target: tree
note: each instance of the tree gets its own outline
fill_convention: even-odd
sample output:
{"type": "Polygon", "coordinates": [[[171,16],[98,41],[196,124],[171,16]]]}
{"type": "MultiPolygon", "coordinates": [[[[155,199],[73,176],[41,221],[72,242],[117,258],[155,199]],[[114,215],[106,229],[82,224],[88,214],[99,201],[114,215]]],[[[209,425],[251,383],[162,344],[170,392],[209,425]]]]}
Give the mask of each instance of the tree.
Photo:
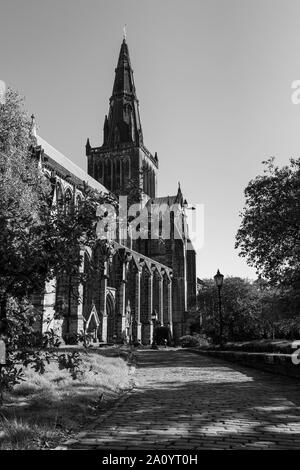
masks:
{"type": "MultiPolygon", "coordinates": [[[[262,305],[260,301],[260,294],[255,284],[245,279],[237,277],[228,277],[224,279],[222,291],[223,334],[225,341],[229,341],[248,340],[263,336],[263,331],[264,323],[262,315],[262,305]]],[[[203,281],[203,286],[198,295],[198,305],[203,318],[202,331],[214,340],[219,339],[219,323],[218,300],[217,288],[213,279],[208,279],[203,281]]]]}
{"type": "Polygon", "coordinates": [[[46,281],[65,272],[71,275],[78,276],[79,267],[81,263],[80,248],[84,246],[93,247],[97,241],[96,224],[96,213],[98,205],[105,202],[114,203],[113,197],[99,193],[85,186],[82,187],[81,204],[68,210],[49,204],[51,185],[48,179],[40,170],[32,152],[32,142],[29,136],[30,121],[24,109],[23,99],[15,92],[9,89],[4,104],[0,105],[0,236],[0,284],[1,316],[5,317],[6,299],[11,296],[18,300],[29,299],[31,294],[43,288],[46,281]]]}
{"type": "MultiPolygon", "coordinates": [[[[35,142],[29,137],[30,121],[24,107],[24,100],[15,92],[8,88],[5,102],[0,104],[0,334],[6,341],[8,349],[8,364],[1,374],[1,383],[13,384],[15,380],[19,380],[19,370],[13,366],[17,353],[25,366],[34,360],[37,370],[43,371],[43,361],[40,354],[34,352],[29,360],[28,350],[37,344],[33,328],[35,317],[31,304],[31,294],[42,291],[47,280],[64,275],[73,277],[75,288],[71,295],[76,295],[76,301],[80,301],[76,287],[79,282],[85,282],[85,274],[79,270],[82,260],[80,250],[83,246],[93,248],[97,242],[96,223],[96,213],[98,205],[107,202],[114,203],[113,198],[109,195],[100,194],[83,185],[82,190],[83,197],[80,205],[67,210],[51,204],[51,183],[41,171],[35,158],[35,142]]],[[[57,344],[56,340],[47,335],[42,340],[42,347],[50,343],[57,344]]],[[[91,269],[103,269],[103,263],[98,261],[91,269]]]]}
{"type": "Polygon", "coordinates": [[[43,249],[40,232],[41,222],[41,214],[45,208],[47,196],[50,189],[46,179],[39,170],[36,163],[30,157],[29,149],[31,144],[29,136],[30,123],[24,108],[23,99],[15,92],[9,89],[6,96],[6,101],[0,105],[0,299],[1,305],[0,318],[6,318],[7,299],[11,296],[21,299],[29,295],[33,288],[37,286],[41,277],[45,277],[47,269],[47,263],[42,260],[43,249]]]}
{"type": "Polygon", "coordinates": [[[279,285],[293,290],[295,295],[299,295],[300,287],[300,160],[291,159],[290,164],[281,168],[277,167],[273,158],[264,163],[266,167],[264,176],[258,176],[250,182],[245,190],[246,202],[245,208],[241,214],[242,221],[236,237],[236,246],[240,251],[240,256],[245,257],[249,265],[254,266],[261,275],[273,285],[279,285]]]}
{"type": "MultiPolygon", "coordinates": [[[[295,299],[286,295],[285,291],[281,287],[273,286],[267,281],[260,277],[253,282],[237,277],[226,277],[222,289],[223,332],[225,341],[241,341],[257,339],[300,339],[300,320],[295,313],[295,299]]],[[[203,319],[201,331],[214,341],[219,339],[218,297],[216,287],[213,279],[208,279],[203,281],[202,287],[198,295],[199,312],[203,319]]]]}

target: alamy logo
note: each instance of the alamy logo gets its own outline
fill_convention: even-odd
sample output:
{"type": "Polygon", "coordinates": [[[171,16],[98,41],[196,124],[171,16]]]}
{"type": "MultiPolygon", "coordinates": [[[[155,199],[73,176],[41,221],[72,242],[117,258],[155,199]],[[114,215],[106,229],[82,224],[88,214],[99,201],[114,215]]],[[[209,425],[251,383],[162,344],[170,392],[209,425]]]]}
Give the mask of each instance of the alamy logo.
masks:
{"type": "Polygon", "coordinates": [[[119,196],[118,213],[112,204],[103,204],[97,207],[97,238],[115,240],[118,239],[126,239],[128,234],[132,240],[143,239],[148,239],[167,240],[172,238],[186,240],[186,250],[198,250],[203,247],[204,237],[204,209],[203,204],[197,204],[191,208],[192,212],[188,215],[190,209],[177,203],[172,205],[152,203],[143,207],[139,204],[133,204],[128,209],[127,202],[127,196],[119,196]]]}
{"type": "Polygon", "coordinates": [[[291,99],[292,103],[296,105],[300,104],[300,80],[294,80],[291,85],[291,88],[294,90],[292,94],[291,95],[291,99]]]}
{"type": "Polygon", "coordinates": [[[292,342],[292,349],[296,349],[297,350],[293,352],[291,356],[293,364],[296,365],[300,364],[300,340],[296,340],[292,342]]]}

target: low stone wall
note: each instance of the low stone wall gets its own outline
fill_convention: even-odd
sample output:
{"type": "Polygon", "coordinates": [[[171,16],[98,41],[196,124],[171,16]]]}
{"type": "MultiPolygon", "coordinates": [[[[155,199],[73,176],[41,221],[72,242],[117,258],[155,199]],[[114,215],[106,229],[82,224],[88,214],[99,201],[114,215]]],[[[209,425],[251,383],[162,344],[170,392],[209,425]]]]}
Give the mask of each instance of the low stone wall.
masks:
{"type": "Polygon", "coordinates": [[[272,353],[264,353],[232,351],[201,350],[192,348],[188,348],[189,351],[195,353],[218,358],[228,361],[241,364],[242,365],[270,372],[276,374],[283,375],[296,378],[300,378],[300,364],[298,365],[293,364],[292,359],[292,354],[272,353]]]}
{"type": "MultiPolygon", "coordinates": [[[[213,350],[232,351],[248,352],[261,353],[269,353],[292,354],[295,350],[294,346],[295,340],[275,339],[263,339],[261,340],[256,340],[237,342],[227,342],[223,345],[221,349],[219,345],[199,345],[200,349],[213,350]]],[[[300,337],[295,339],[300,340],[300,337]]]]}

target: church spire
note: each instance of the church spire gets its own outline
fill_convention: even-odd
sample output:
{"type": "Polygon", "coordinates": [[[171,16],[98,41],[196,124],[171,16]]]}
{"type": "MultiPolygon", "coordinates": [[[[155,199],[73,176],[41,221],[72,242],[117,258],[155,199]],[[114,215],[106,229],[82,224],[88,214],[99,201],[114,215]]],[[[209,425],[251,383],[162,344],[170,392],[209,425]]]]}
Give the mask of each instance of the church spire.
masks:
{"type": "Polygon", "coordinates": [[[144,145],[139,112],[139,104],[136,93],[128,46],[124,35],[121,45],[116,68],[112,94],[109,103],[109,111],[103,122],[103,142],[101,146],[91,148],[87,141],[86,152],[88,163],[88,174],[103,184],[108,190],[118,194],[128,194],[131,181],[136,181],[139,189],[137,202],[141,202],[139,194],[143,194],[143,204],[148,197],[154,198],[156,194],[156,182],[158,166],[158,159],[157,154],[153,155],[144,145]],[[143,173],[146,168],[146,177],[140,178],[143,173]]]}
{"type": "Polygon", "coordinates": [[[29,137],[36,140],[37,138],[37,128],[34,114],[32,114],[31,117],[31,121],[29,133],[29,137]]]}
{"type": "Polygon", "coordinates": [[[105,120],[104,131],[104,139],[103,146],[111,148],[116,148],[123,144],[131,143],[135,146],[139,146],[143,144],[142,132],[139,113],[138,102],[134,83],[133,72],[131,65],[128,47],[125,36],[121,45],[117,66],[115,72],[115,77],[112,94],[110,101],[110,107],[108,116],[105,120]]]}
{"type": "Polygon", "coordinates": [[[89,155],[90,153],[91,147],[89,138],[87,138],[86,147],[86,155],[89,155]]]}
{"type": "Polygon", "coordinates": [[[113,90],[113,95],[126,92],[135,94],[135,89],[134,85],[133,72],[131,65],[128,46],[125,38],[124,37],[121,47],[118,60],[117,67],[115,70],[115,78],[113,90]]]}

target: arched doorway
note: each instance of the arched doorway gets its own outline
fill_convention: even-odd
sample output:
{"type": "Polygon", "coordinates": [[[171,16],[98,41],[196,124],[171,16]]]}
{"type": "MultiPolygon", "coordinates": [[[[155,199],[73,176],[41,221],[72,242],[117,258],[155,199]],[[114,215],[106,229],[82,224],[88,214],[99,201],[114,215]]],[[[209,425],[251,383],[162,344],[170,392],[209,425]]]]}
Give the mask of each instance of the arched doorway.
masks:
{"type": "Polygon", "coordinates": [[[108,343],[114,342],[114,336],[116,335],[116,331],[115,310],[115,302],[113,297],[110,292],[109,294],[108,292],[106,299],[107,322],[107,342],[110,342],[108,343]]]}

